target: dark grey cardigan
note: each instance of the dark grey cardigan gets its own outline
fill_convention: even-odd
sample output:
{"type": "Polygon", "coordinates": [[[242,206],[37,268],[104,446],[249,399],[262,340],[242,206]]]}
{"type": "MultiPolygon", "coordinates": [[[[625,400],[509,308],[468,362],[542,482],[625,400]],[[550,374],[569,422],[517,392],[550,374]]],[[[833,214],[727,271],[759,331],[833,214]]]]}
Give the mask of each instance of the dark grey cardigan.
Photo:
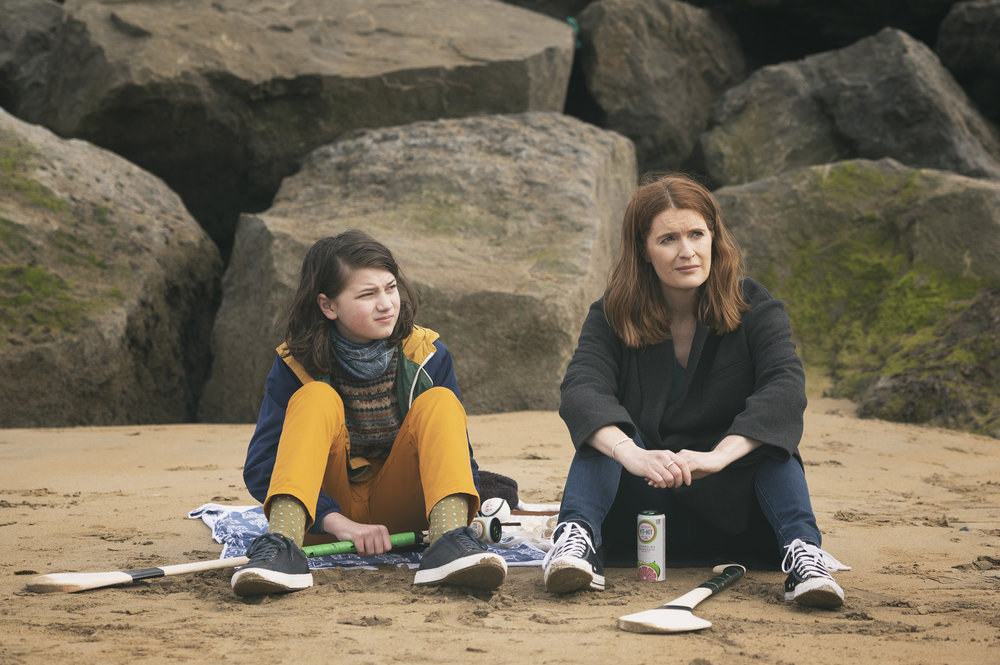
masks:
{"type": "Polygon", "coordinates": [[[751,307],[736,331],[723,335],[714,334],[707,326],[699,323],[689,356],[682,396],[676,402],[669,399],[675,363],[672,341],[634,349],[627,348],[608,324],[600,299],[592,305],[584,323],[577,347],[562,383],[560,413],[568,428],[573,442],[580,454],[597,454],[585,442],[598,428],[615,424],[647,449],[709,451],[728,434],[738,434],[763,442],[763,446],[720,472],[674,490],[678,499],[710,523],[732,534],[744,531],[753,501],[752,480],[763,454],[784,460],[792,455],[799,459],[797,447],[803,431],[803,413],[806,405],[803,368],[790,337],[791,327],[782,302],[772,297],[761,284],[747,278],[741,282],[742,293],[751,307]]]}

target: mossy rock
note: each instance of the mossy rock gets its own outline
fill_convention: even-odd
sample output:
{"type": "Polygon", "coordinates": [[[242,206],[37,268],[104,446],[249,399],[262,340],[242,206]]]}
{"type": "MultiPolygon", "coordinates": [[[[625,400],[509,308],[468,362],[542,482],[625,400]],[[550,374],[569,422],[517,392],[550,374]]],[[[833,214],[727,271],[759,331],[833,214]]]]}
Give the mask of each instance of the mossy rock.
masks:
{"type": "Polygon", "coordinates": [[[66,200],[55,194],[49,187],[32,177],[28,165],[37,159],[36,152],[27,144],[11,133],[0,131],[0,191],[24,204],[56,212],[65,210],[68,206],[66,200]]]}
{"type": "Polygon", "coordinates": [[[27,124],[0,110],[0,427],[103,425],[148,422],[192,421],[209,360],[208,341],[212,313],[217,303],[221,262],[217,249],[185,209],[178,196],[155,177],[111,153],[81,141],[63,140],[42,127],[27,124]]]}
{"type": "Polygon", "coordinates": [[[786,303],[803,361],[821,369],[830,377],[829,395],[858,401],[860,415],[958,428],[1000,436],[995,414],[1000,413],[1000,399],[995,396],[999,370],[995,343],[977,340],[967,332],[975,326],[961,323],[988,304],[990,289],[1000,286],[1000,270],[994,257],[1000,255],[1000,184],[934,171],[910,169],[891,160],[859,161],[803,169],[743,186],[722,189],[717,193],[735,234],[747,253],[750,273],[786,303]]]}
{"type": "MultiPolygon", "coordinates": [[[[128,265],[129,251],[112,251],[116,247],[114,227],[96,225],[90,222],[98,214],[108,217],[107,209],[100,212],[90,204],[77,202],[60,215],[59,225],[43,231],[36,225],[0,217],[0,316],[0,353],[14,346],[49,343],[68,333],[73,334],[89,318],[99,317],[113,307],[121,305],[131,277],[128,265]]],[[[0,181],[0,199],[11,194],[0,181]]]]}
{"type": "Polygon", "coordinates": [[[903,422],[923,422],[961,429],[1000,438],[1000,397],[996,389],[1000,382],[1000,337],[996,334],[1000,321],[1000,287],[980,292],[968,306],[931,324],[922,335],[910,335],[887,360],[887,369],[864,389],[860,396],[859,415],[903,422]]]}
{"type": "Polygon", "coordinates": [[[0,201],[17,221],[0,216],[0,351],[15,346],[46,343],[65,333],[73,331],[88,315],[98,315],[110,307],[121,303],[123,289],[130,279],[126,267],[128,253],[111,251],[116,233],[111,209],[60,195],[38,177],[48,168],[46,158],[30,143],[13,131],[0,131],[0,201]]]}

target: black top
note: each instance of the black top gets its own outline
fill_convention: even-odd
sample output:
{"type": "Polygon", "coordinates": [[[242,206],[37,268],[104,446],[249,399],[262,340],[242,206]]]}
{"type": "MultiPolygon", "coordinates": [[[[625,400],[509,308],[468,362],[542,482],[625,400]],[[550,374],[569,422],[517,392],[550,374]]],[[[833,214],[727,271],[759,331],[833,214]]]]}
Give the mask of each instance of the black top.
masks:
{"type": "Polygon", "coordinates": [[[560,414],[568,426],[573,443],[582,454],[599,454],[583,444],[598,428],[615,424],[647,449],[710,451],[727,434],[739,434],[766,444],[722,471],[675,490],[677,497],[718,527],[736,534],[745,528],[752,498],[752,479],[763,454],[783,460],[797,455],[806,403],[803,368],[791,338],[790,323],[782,302],[772,297],[761,284],[747,278],[741,282],[742,293],[750,306],[736,331],[719,336],[703,324],[698,324],[678,398],[672,388],[678,368],[672,341],[633,349],[627,348],[607,322],[600,299],[592,305],[584,323],[577,348],[562,383],[560,414]]]}

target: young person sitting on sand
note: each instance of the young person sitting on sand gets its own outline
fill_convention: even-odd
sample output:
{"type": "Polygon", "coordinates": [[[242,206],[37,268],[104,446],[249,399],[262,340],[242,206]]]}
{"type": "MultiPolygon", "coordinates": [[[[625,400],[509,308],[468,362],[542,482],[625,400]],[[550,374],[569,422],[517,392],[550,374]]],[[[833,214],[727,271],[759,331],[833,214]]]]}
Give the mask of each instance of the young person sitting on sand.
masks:
{"type": "Polygon", "coordinates": [[[684,176],[667,176],[646,181],[637,189],[625,212],[618,258],[602,299],[592,305],[562,384],[560,411],[576,449],[567,478],[553,545],[543,564],[545,588],[555,593],[604,588],[603,560],[636,565],[636,515],[645,509],[664,513],[667,561],[673,565],[697,565],[701,562],[757,561],[786,571],[785,598],[809,606],[838,607],[844,594],[829,572],[843,566],[823,550],[798,449],[806,404],[803,369],[792,342],[790,324],[782,303],[752,279],[741,279],[741,257],[721,217],[718,204],[707,188],[684,176]]]}
{"type": "Polygon", "coordinates": [[[270,531],[254,540],[246,552],[250,560],[231,577],[235,594],[245,596],[300,590],[313,584],[302,545],[307,537],[313,542],[352,541],[359,555],[375,555],[391,550],[390,533],[429,530],[430,547],[423,554],[414,584],[456,583],[493,589],[506,578],[504,558],[489,552],[468,526],[481,503],[477,489],[478,466],[473,457],[451,356],[434,331],[414,325],[418,298],[386,247],[361,231],[349,231],[316,242],[304,258],[299,285],[288,315],[285,337],[269,373],[255,431],[249,445],[243,474],[248,489],[263,505],[270,531]]]}

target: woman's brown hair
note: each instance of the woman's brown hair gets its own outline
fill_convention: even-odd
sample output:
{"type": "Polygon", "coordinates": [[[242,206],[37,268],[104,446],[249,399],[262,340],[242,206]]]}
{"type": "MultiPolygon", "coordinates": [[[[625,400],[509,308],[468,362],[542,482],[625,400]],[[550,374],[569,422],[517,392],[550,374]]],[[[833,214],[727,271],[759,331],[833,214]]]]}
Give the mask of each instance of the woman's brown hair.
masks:
{"type": "Polygon", "coordinates": [[[730,332],[738,327],[742,314],[748,307],[740,292],[739,280],[742,275],[742,258],[734,240],[723,222],[717,201],[708,189],[685,175],[671,174],[644,178],[628,205],[624,215],[619,253],[604,295],[604,310],[610,325],[626,345],[633,348],[662,342],[670,338],[670,317],[661,292],[660,281],[646,255],[646,242],[653,219],[665,210],[692,210],[704,218],[712,237],[711,267],[708,279],[701,288],[698,309],[698,319],[719,334],[730,332]]]}
{"type": "Polygon", "coordinates": [[[411,334],[418,305],[416,292],[404,276],[389,249],[366,233],[356,230],[348,230],[336,236],[320,239],[309,249],[303,261],[299,284],[288,313],[285,340],[288,354],[300,363],[310,375],[316,378],[330,375],[335,365],[330,333],[331,322],[322,313],[316,301],[319,293],[333,299],[345,288],[353,271],[362,268],[377,268],[390,272],[396,280],[400,298],[400,310],[397,322],[392,334],[386,341],[394,345],[411,334]]]}

